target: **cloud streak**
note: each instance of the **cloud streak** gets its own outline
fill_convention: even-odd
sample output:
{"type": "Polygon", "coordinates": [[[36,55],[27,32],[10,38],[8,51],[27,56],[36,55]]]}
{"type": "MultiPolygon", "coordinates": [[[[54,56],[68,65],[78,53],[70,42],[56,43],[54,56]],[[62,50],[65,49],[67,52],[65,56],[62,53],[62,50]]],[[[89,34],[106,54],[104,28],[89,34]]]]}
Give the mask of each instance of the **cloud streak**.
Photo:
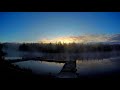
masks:
{"type": "Polygon", "coordinates": [[[69,36],[59,37],[51,39],[42,39],[41,42],[46,43],[51,43],[49,42],[54,43],[58,42],[71,43],[73,42],[78,43],[83,43],[96,42],[120,42],[120,34],[107,35],[103,34],[105,35],[102,34],[100,35],[88,35],[74,36],[69,36]]]}

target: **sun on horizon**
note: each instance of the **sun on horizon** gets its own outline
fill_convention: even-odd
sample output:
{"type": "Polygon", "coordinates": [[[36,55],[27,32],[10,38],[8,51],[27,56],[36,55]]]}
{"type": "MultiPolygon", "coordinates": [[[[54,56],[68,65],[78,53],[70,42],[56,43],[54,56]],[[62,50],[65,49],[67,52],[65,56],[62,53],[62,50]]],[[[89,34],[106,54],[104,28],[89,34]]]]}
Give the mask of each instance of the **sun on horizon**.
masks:
{"type": "MultiPolygon", "coordinates": [[[[119,34],[117,35],[105,35],[99,34],[101,35],[87,35],[73,36],[66,36],[56,37],[55,39],[55,37],[51,39],[49,38],[44,38],[39,41],[39,42],[46,43],[58,43],[59,42],[68,44],[71,43],[84,43],[97,42],[114,42],[115,41],[114,38],[117,38],[115,39],[119,38],[120,35],[119,34]]],[[[120,40],[115,40],[118,41],[120,40]]]]}
{"type": "Polygon", "coordinates": [[[43,39],[39,42],[46,43],[58,43],[59,42],[68,44],[69,43],[74,43],[72,42],[77,43],[82,43],[83,41],[84,40],[79,40],[79,42],[76,38],[70,37],[56,37],[58,38],[48,39],[43,39]]]}

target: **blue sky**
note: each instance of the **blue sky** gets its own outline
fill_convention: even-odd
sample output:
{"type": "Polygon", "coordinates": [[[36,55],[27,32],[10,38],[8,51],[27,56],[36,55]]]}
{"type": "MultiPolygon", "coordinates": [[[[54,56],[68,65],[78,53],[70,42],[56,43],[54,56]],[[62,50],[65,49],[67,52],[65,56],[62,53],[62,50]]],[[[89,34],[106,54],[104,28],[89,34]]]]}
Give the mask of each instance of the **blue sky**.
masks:
{"type": "Polygon", "coordinates": [[[119,34],[120,32],[120,12],[0,12],[0,42],[27,42],[25,41],[32,42],[36,42],[42,39],[47,38],[52,38],[70,36],[78,36],[86,34],[119,34]]]}

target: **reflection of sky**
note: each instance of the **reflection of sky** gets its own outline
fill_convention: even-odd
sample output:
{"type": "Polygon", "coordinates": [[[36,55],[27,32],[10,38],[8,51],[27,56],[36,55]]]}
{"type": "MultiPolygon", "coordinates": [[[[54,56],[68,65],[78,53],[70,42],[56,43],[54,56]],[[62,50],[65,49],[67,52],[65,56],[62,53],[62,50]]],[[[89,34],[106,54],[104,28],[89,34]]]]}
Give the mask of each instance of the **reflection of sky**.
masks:
{"type": "MultiPolygon", "coordinates": [[[[112,58],[100,60],[77,60],[76,63],[77,73],[79,73],[79,75],[89,75],[99,73],[97,74],[102,73],[104,73],[114,71],[120,70],[120,57],[116,58],[112,58]]],[[[24,62],[20,62],[14,63],[17,65],[21,67],[21,68],[25,68],[30,69],[35,73],[42,74],[49,74],[51,72],[53,74],[58,74],[60,72],[64,65],[64,63],[47,62],[41,61],[43,62],[37,61],[22,61],[24,62]]]]}
{"type": "Polygon", "coordinates": [[[0,41],[13,41],[11,42],[18,41],[18,42],[25,41],[34,41],[34,42],[44,38],[52,38],[68,36],[76,36],[86,34],[114,34],[119,33],[120,27],[119,22],[120,24],[120,13],[118,12],[92,12],[58,12],[35,12],[0,12],[0,41]]]}
{"type": "Polygon", "coordinates": [[[81,75],[88,75],[98,73],[102,73],[111,71],[120,70],[120,63],[119,59],[105,59],[103,60],[82,60],[84,61],[78,60],[77,63],[77,73],[79,73],[81,75]]]}
{"type": "Polygon", "coordinates": [[[52,74],[56,74],[59,73],[62,68],[64,64],[62,63],[46,62],[42,61],[43,62],[37,61],[22,61],[24,62],[20,62],[14,63],[17,65],[21,67],[21,68],[25,68],[30,69],[35,73],[40,74],[49,74],[51,71],[52,74]]]}

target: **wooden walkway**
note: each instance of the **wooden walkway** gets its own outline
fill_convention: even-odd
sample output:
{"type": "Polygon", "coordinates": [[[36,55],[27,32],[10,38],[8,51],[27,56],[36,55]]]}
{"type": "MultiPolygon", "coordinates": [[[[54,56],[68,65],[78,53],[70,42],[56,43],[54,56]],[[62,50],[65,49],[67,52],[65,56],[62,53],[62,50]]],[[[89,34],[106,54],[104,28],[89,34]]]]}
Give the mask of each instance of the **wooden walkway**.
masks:
{"type": "Polygon", "coordinates": [[[60,72],[57,76],[57,78],[77,78],[76,71],[76,61],[67,61],[60,72]]]}
{"type": "Polygon", "coordinates": [[[35,58],[24,58],[20,59],[8,60],[7,61],[11,63],[19,62],[32,60],[37,61],[43,61],[54,62],[65,63],[65,64],[60,72],[61,73],[57,73],[59,74],[55,77],[60,78],[77,78],[76,71],[77,71],[76,68],[76,60],[72,61],[74,60],[64,61],[66,60],[61,60],[47,59],[39,57],[35,58]]]}

